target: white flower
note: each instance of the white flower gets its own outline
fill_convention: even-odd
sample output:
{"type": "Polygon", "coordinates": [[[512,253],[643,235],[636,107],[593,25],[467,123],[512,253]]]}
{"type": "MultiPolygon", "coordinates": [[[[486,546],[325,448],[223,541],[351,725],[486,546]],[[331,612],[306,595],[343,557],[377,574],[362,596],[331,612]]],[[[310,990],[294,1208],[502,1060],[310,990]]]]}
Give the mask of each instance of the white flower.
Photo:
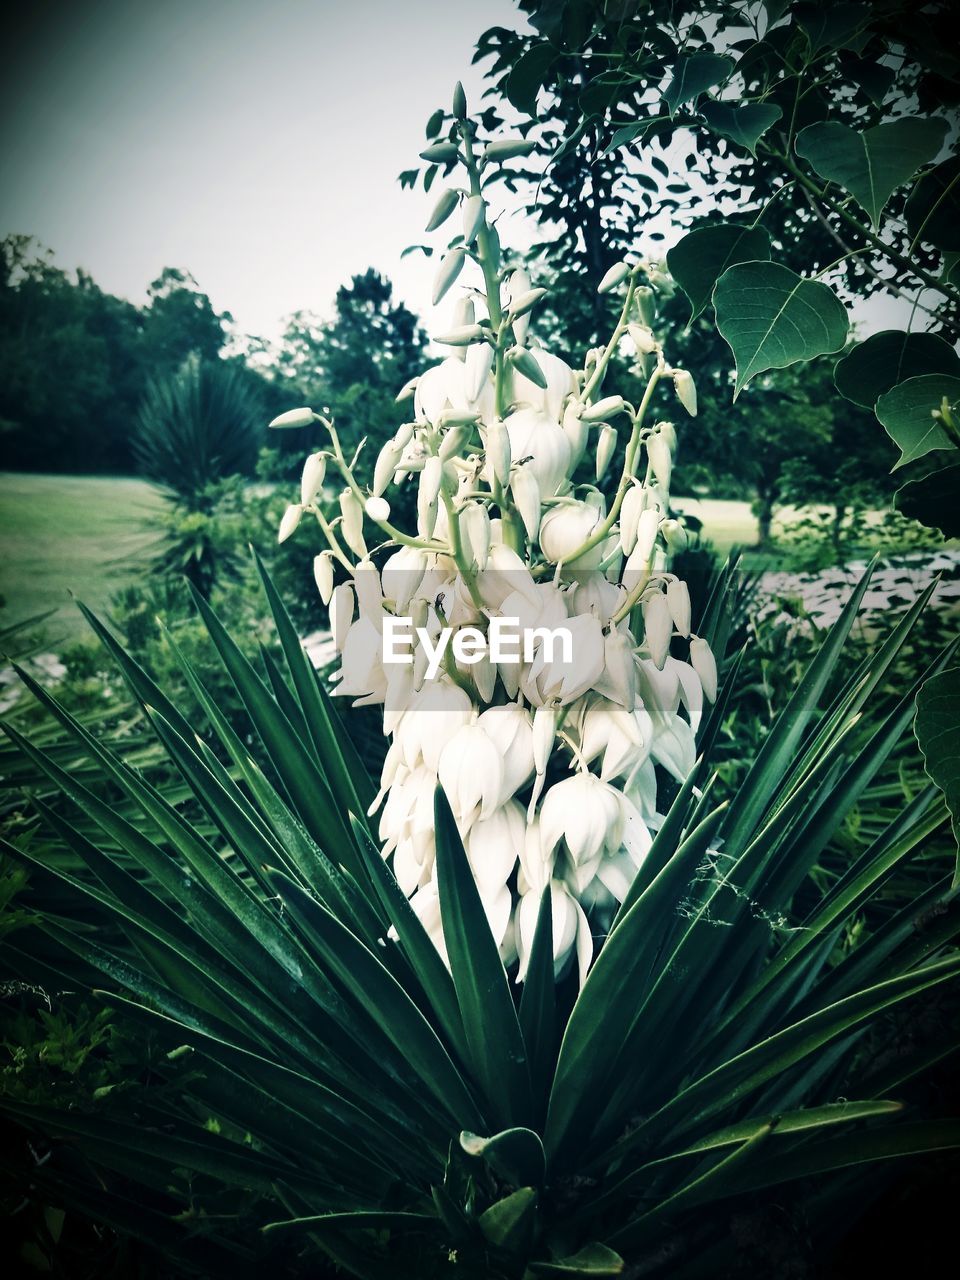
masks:
{"type": "Polygon", "coordinates": [[[447,677],[441,676],[426,683],[413,695],[396,728],[395,738],[405,762],[411,769],[424,762],[435,774],[438,770],[441,751],[459,730],[471,722],[472,704],[468,694],[447,677]]]}
{"type": "Polygon", "coordinates": [[[506,804],[496,809],[487,817],[474,822],[464,837],[464,844],[476,881],[482,893],[496,891],[506,884],[518,860],[526,835],[526,821],[523,809],[515,800],[509,800],[506,804]]]}
{"type": "MultiPolygon", "coordinates": [[[[554,965],[555,978],[561,976],[571,955],[576,952],[581,986],[585,980],[593,950],[589,924],[582,909],[565,884],[554,879],[550,884],[554,965]]],[[[525,977],[533,944],[540,904],[541,891],[532,890],[522,896],[518,909],[517,948],[520,962],[516,981],[521,982],[525,977]]]]}
{"type": "Polygon", "coordinates": [[[540,807],[541,835],[545,849],[552,851],[562,840],[575,865],[587,864],[599,857],[609,845],[618,846],[623,827],[623,818],[619,793],[609,784],[587,771],[582,770],[548,787],[540,807]]]}
{"type": "MultiPolygon", "coordinates": [[[[574,554],[595,532],[604,519],[604,512],[594,504],[576,499],[556,505],[548,510],[541,520],[539,539],[541,548],[545,556],[554,563],[566,563],[574,554]]],[[[599,565],[603,556],[603,544],[602,542],[574,562],[577,572],[594,568],[599,565]]]]}
{"type": "Polygon", "coordinates": [[[299,525],[304,509],[302,504],[290,504],[286,508],[281,519],[278,534],[278,543],[282,543],[290,537],[299,525]]]}
{"type": "Polygon", "coordinates": [[[465,824],[477,816],[484,818],[489,816],[498,805],[503,786],[504,773],[502,760],[496,746],[477,722],[460,728],[442,749],[439,759],[439,777],[455,817],[465,824]]]}
{"type": "Polygon", "coordinates": [[[503,762],[503,787],[500,799],[504,802],[521,790],[533,775],[535,762],[534,725],[530,712],[514,701],[505,704],[488,708],[481,713],[477,722],[494,744],[503,762]]]}
{"type": "Polygon", "coordinates": [[[665,594],[658,590],[654,595],[643,601],[642,609],[646,644],[655,665],[662,670],[668,655],[673,628],[673,621],[665,594]]]}
{"type": "Polygon", "coordinates": [[[569,619],[563,624],[569,634],[571,642],[565,654],[563,643],[549,644],[543,640],[539,643],[534,661],[523,672],[519,683],[526,697],[535,704],[552,699],[563,705],[570,703],[593,686],[603,669],[604,659],[604,637],[601,623],[594,615],[579,615],[569,619]]]}
{"type": "Polygon", "coordinates": [[[320,491],[324,480],[326,465],[326,460],[323,454],[318,452],[308,456],[304,464],[301,480],[301,504],[305,507],[312,503],[320,491]]]}
{"type": "Polygon", "coordinates": [[[690,662],[700,679],[705,694],[709,701],[714,702],[717,696],[718,684],[717,663],[708,642],[704,638],[693,636],[690,642],[690,662]]]}
{"type": "Polygon", "coordinates": [[[572,369],[561,359],[542,349],[534,349],[529,352],[542,372],[547,384],[546,389],[542,389],[523,375],[515,373],[513,377],[514,399],[537,410],[555,423],[559,423],[565,400],[576,392],[576,380],[572,369]]]}
{"type": "Polygon", "coordinates": [[[543,496],[553,496],[566,478],[571,456],[570,444],[559,422],[532,408],[517,410],[504,420],[510,443],[510,455],[515,465],[527,461],[537,480],[543,496]]]}

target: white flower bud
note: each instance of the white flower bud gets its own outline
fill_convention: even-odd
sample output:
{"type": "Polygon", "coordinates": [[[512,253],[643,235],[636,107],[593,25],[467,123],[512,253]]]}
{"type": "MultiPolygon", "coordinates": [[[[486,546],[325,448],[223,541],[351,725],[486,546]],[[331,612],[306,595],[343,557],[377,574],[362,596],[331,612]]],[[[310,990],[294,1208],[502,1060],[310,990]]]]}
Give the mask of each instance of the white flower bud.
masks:
{"type": "Polygon", "coordinates": [[[597,447],[596,464],[596,478],[598,482],[603,479],[616,450],[618,439],[617,430],[609,424],[605,424],[600,433],[597,447]]]}
{"type": "Polygon", "coordinates": [[[685,550],[688,544],[687,534],[682,524],[674,518],[668,518],[661,523],[661,532],[669,550],[673,555],[685,550]]]}
{"type": "Polygon", "coordinates": [[[570,446],[570,455],[569,474],[573,473],[584,453],[589,435],[588,425],[581,418],[579,404],[575,401],[571,401],[564,410],[562,422],[562,428],[570,446]]]}
{"type": "Polygon", "coordinates": [[[691,604],[687,583],[675,578],[667,583],[666,597],[671,616],[677,631],[683,637],[689,636],[691,623],[691,604]]]}
{"type": "Polygon", "coordinates": [[[711,703],[716,701],[718,686],[718,676],[716,660],[708,643],[705,639],[693,635],[690,641],[690,663],[700,680],[705,695],[711,703]]]}
{"type": "Polygon", "coordinates": [[[676,370],[673,377],[676,393],[681,403],[690,416],[696,416],[698,411],[697,394],[693,376],[685,370],[676,370]]]}
{"type": "Polygon", "coordinates": [[[302,504],[289,504],[285,510],[281,519],[278,534],[278,543],[282,543],[290,537],[299,525],[304,509],[302,504]]]}
{"type": "Polygon", "coordinates": [[[403,453],[403,446],[395,439],[389,441],[381,448],[375,464],[373,482],[373,493],[375,497],[381,496],[391,483],[403,453]]]}
{"type": "Polygon", "coordinates": [[[628,332],[637,354],[641,356],[654,353],[657,349],[657,342],[652,330],[645,325],[628,324],[628,332]]]}
{"type": "Polygon", "coordinates": [[[422,537],[428,538],[432,537],[437,522],[439,493],[443,477],[443,464],[439,456],[431,456],[426,462],[419,481],[417,508],[418,512],[418,527],[422,537]]]}
{"type": "Polygon", "coordinates": [[[484,150],[483,157],[484,162],[502,161],[531,154],[536,148],[535,142],[521,139],[505,139],[488,143],[484,150]]]}
{"type": "MultiPolygon", "coordinates": [[[[603,520],[603,512],[591,503],[572,501],[562,503],[549,509],[542,518],[540,529],[540,545],[545,556],[554,563],[567,563],[583,543],[592,535],[603,520]]],[[[575,561],[576,570],[596,569],[602,556],[602,546],[598,545],[575,561]]]]}
{"type": "Polygon", "coordinates": [[[446,188],[441,193],[436,203],[425,227],[425,232],[431,232],[439,227],[450,215],[456,207],[459,197],[459,192],[451,188],[446,188]]]}
{"type": "Polygon", "coordinates": [[[420,157],[430,163],[446,163],[458,158],[459,152],[456,144],[448,141],[431,144],[419,153],[420,157]]]}
{"type": "Polygon", "coordinates": [[[461,534],[470,558],[479,571],[483,571],[486,567],[489,554],[491,539],[490,517],[485,504],[478,502],[468,502],[460,514],[460,526],[461,534]]]}
{"type": "Polygon", "coordinates": [[[445,433],[438,448],[438,455],[444,463],[460,455],[464,446],[470,437],[471,432],[470,425],[460,424],[451,427],[445,433]]]}
{"type": "Polygon", "coordinates": [[[646,494],[643,488],[637,484],[632,484],[627,488],[619,513],[619,536],[621,548],[628,557],[636,544],[639,518],[643,511],[646,503],[646,494]]]}
{"type": "Polygon", "coordinates": [[[306,507],[312,503],[322,488],[326,467],[326,457],[320,453],[313,453],[307,457],[304,464],[301,481],[301,504],[306,507]]]}
{"type": "Polygon", "coordinates": [[[648,437],[646,442],[648,455],[655,477],[664,490],[668,490],[672,472],[672,454],[668,443],[661,434],[657,433],[648,437]]]}
{"type": "Polygon", "coordinates": [[[464,265],[466,252],[462,246],[451,251],[442,259],[435,277],[432,297],[432,301],[435,306],[440,302],[459,275],[464,265]]]}
{"type": "Polygon", "coordinates": [[[462,84],[458,81],[454,90],[452,102],[452,113],[455,118],[459,120],[465,119],[467,112],[467,103],[464,90],[462,84]]]}
{"type": "Polygon", "coordinates": [[[550,291],[545,288],[539,287],[524,292],[512,299],[508,308],[508,314],[512,321],[524,317],[550,291]]]}
{"type": "Polygon", "coordinates": [[[622,577],[623,586],[629,591],[649,572],[650,563],[660,526],[660,512],[653,507],[644,509],[638,520],[635,545],[627,560],[622,577]]]}
{"type": "Polygon", "coordinates": [[[374,496],[367,499],[364,506],[364,509],[368,517],[378,523],[383,523],[389,519],[391,509],[388,501],[382,497],[374,496]]]}
{"type": "Polygon", "coordinates": [[[670,449],[671,453],[675,455],[677,447],[677,435],[674,423],[667,421],[657,423],[657,429],[659,433],[666,442],[670,449]]]}
{"type": "Polygon", "coordinates": [[[598,294],[604,294],[614,289],[629,277],[631,269],[627,263],[621,262],[611,267],[605,274],[597,288],[598,294]]]}
{"type": "Polygon", "coordinates": [[[342,518],[342,531],[344,539],[350,549],[358,556],[362,558],[366,556],[367,552],[363,536],[363,508],[359,500],[351,489],[345,488],[341,493],[339,501],[342,518]]]}
{"type": "Polygon", "coordinates": [[[673,621],[665,595],[660,591],[642,603],[642,609],[646,642],[652,659],[657,668],[662,670],[668,655],[673,628],[673,621]]]}
{"type": "Polygon", "coordinates": [[[537,387],[543,390],[547,389],[548,383],[547,378],[539,363],[530,352],[525,349],[515,345],[507,353],[507,359],[510,365],[537,387]]]}
{"type": "Polygon", "coordinates": [[[403,386],[397,394],[395,398],[395,403],[401,403],[405,400],[412,397],[415,391],[417,385],[420,380],[420,375],[416,375],[408,380],[403,386]]]}
{"type": "Polygon", "coordinates": [[[473,195],[465,198],[462,209],[464,245],[470,246],[473,242],[484,221],[486,206],[481,195],[473,195]]]}
{"type": "Polygon", "coordinates": [[[334,579],[331,552],[322,552],[314,558],[313,567],[314,579],[323,604],[329,605],[333,590],[334,579]]]}
{"type": "Polygon", "coordinates": [[[559,713],[559,709],[556,703],[548,702],[536,708],[533,719],[533,757],[534,767],[537,774],[544,774],[554,747],[559,713]]]}
{"type": "Polygon", "coordinates": [[[582,419],[589,423],[600,422],[623,411],[625,404],[623,397],[619,395],[614,395],[603,398],[599,401],[584,408],[581,413],[582,419]]]}
{"type": "Polygon", "coordinates": [[[308,406],[287,411],[274,418],[269,424],[269,428],[273,429],[294,428],[300,428],[312,425],[318,416],[308,406]]]}
{"type": "Polygon", "coordinates": [[[495,476],[501,485],[507,485],[509,478],[511,463],[511,447],[509,434],[506,425],[499,419],[492,422],[486,429],[486,451],[495,476]]]}
{"type": "Polygon", "coordinates": [[[540,525],[541,503],[539,484],[532,468],[528,465],[515,469],[511,476],[510,485],[514,500],[531,543],[536,541],[540,525]]]}
{"type": "Polygon", "coordinates": [[[495,354],[493,346],[488,342],[479,342],[472,344],[466,354],[466,362],[464,376],[464,394],[470,403],[477,402],[486,384],[493,365],[495,354]]]}
{"type": "Polygon", "coordinates": [[[354,590],[351,583],[342,583],[333,590],[329,606],[330,628],[337,651],[342,653],[347,634],[353,621],[354,611],[354,590]]]}
{"type": "Polygon", "coordinates": [[[442,334],[435,335],[435,341],[442,345],[457,347],[464,347],[478,342],[483,336],[483,329],[479,324],[471,323],[450,330],[442,334]]]}

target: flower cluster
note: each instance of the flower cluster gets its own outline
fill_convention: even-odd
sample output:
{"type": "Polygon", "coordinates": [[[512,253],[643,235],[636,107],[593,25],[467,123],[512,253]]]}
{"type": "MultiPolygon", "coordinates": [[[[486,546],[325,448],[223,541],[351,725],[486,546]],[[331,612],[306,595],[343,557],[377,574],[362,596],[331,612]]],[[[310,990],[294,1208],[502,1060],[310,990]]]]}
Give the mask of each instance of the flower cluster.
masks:
{"type": "Polygon", "coordinates": [[[533,286],[525,271],[506,269],[482,191],[491,168],[531,149],[519,139],[480,144],[458,89],[449,139],[426,149],[425,158],[465,178],[442,192],[427,228],[432,231],[460,210],[463,224],[441,261],[434,292],[437,303],[463,275],[466,282],[449,330],[435,339],[451,353],[404,388],[398,398],[412,401],[412,418],[380,448],[369,489],[361,488],[332,423],[306,408],[283,414],[271,426],[323,425],[331,444],[306,459],[300,500],[284,513],[279,539],[290,536],[306,511],[314,515],[328,544],[315,559],[315,574],[341,660],[338,693],[384,707],[384,732],[390,739],[376,804],[383,850],[412,905],[443,954],[435,871],[433,796],[439,782],[451,803],[500,954],[524,976],[542,892],[549,885],[557,972],[576,958],[582,979],[593,952],[592,934],[605,932],[645,856],[658,822],[656,765],[681,781],[691,770],[704,699],[716,697],[716,667],[707,642],[692,634],[688,588],[668,570],[670,554],[685,546],[685,530],[669,513],[669,489],[677,436],[672,422],[646,420],[659,384],[670,381],[683,408],[696,413],[696,393],[689,373],[669,368],[654,330],[656,269],[649,263],[617,264],[599,284],[601,293],[623,293],[621,313],[609,343],[588,353],[580,371],[542,348],[530,333],[531,315],[547,291],[533,286]],[[430,637],[468,627],[476,632],[469,657],[448,647],[432,679],[422,645],[403,664],[384,661],[385,620],[402,616],[430,637]],[[572,651],[559,654],[544,641],[517,660],[496,662],[483,639],[495,618],[515,619],[534,636],[562,626],[572,638],[572,651]],[[611,357],[629,343],[647,384],[637,406],[603,387],[611,357]],[[400,485],[416,487],[416,532],[395,528],[387,494],[400,485]],[[338,516],[327,518],[320,501],[328,466],[343,480],[338,516]],[[670,654],[674,636],[684,637],[683,659],[670,654]]]}

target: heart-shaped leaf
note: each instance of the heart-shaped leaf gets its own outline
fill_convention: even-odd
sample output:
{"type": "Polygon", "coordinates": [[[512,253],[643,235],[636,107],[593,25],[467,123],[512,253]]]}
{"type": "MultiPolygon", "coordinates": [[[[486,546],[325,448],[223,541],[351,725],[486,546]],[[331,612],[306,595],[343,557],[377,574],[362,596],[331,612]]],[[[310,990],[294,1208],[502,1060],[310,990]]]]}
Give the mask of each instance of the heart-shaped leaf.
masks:
{"type": "Polygon", "coordinates": [[[887,330],[872,335],[854,348],[836,364],[834,376],[835,384],[845,399],[872,409],[880,396],[907,379],[929,373],[941,373],[960,376],[960,357],[945,340],[934,334],[887,330]]]}
{"type": "Polygon", "coordinates": [[[718,279],[713,296],[718,329],[733,351],[737,367],[734,400],[752,376],[770,369],[780,368],[840,349],[846,341],[848,326],[847,311],[830,288],[821,282],[804,278],[782,265],[769,262],[754,261],[731,266],[718,279]]]}
{"type": "Polygon", "coordinates": [[[879,223],[881,211],[895,189],[910,179],[919,168],[933,159],[941,148],[948,124],[940,119],[904,118],[859,131],[837,121],[826,121],[813,124],[801,131],[796,142],[796,153],[808,161],[818,174],[827,181],[837,183],[852,195],[868,214],[875,227],[879,223]]]}
{"type": "Polygon", "coordinates": [[[945,398],[950,405],[960,402],[960,378],[941,374],[928,374],[910,378],[894,387],[879,398],[876,408],[877,417],[901,450],[902,455],[894,471],[936,449],[953,449],[953,442],[939,418],[932,416],[938,413],[945,398]]]}
{"type": "Polygon", "coordinates": [[[733,61],[726,56],[704,53],[681,58],[675,69],[672,80],[662,95],[672,117],[683,103],[693,100],[706,90],[726,79],[733,67],[733,61]]]}
{"type": "Polygon", "coordinates": [[[536,115],[536,100],[545,78],[547,72],[558,56],[558,50],[549,42],[541,42],[533,45],[519,58],[509,75],[506,86],[506,94],[510,102],[520,111],[531,116],[536,115]]]}
{"type": "MultiPolygon", "coordinates": [[[[915,733],[924,758],[926,772],[943,793],[952,818],[954,836],[960,844],[960,667],[953,667],[934,676],[923,685],[918,694],[915,733]]],[[[960,877],[960,862],[954,877],[954,885],[960,877]]]]}
{"type": "Polygon", "coordinates": [[[727,138],[755,155],[758,139],[783,116],[781,108],[772,104],[750,103],[738,106],[717,102],[706,102],[701,109],[701,114],[712,131],[727,138]]]}
{"type": "Polygon", "coordinates": [[[770,238],[763,227],[750,228],[731,223],[698,228],[687,234],[666,255],[668,270],[690,301],[692,309],[690,320],[695,319],[708,305],[717,280],[728,268],[737,263],[770,259],[770,238]]]}
{"type": "Polygon", "coordinates": [[[943,162],[921,178],[907,202],[906,215],[909,231],[914,238],[930,243],[945,251],[960,251],[960,155],[943,162]]]}
{"type": "Polygon", "coordinates": [[[957,451],[943,451],[927,456],[935,465],[925,476],[909,481],[895,493],[894,506],[906,516],[916,520],[929,528],[937,528],[947,539],[960,537],[960,508],[957,498],[960,493],[960,461],[956,461],[957,451]]]}

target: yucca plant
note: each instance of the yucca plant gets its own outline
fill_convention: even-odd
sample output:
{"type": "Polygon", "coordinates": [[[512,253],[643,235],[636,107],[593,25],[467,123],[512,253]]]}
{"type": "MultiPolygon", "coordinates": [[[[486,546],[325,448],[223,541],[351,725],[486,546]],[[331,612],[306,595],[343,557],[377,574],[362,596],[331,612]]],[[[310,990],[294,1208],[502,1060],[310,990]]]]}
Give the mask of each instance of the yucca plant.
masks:
{"type": "Polygon", "coordinates": [[[612,1276],[641,1263],[643,1274],[716,1275],[733,1246],[726,1226],[735,1200],[798,1179],[812,1224],[823,1227],[870,1183],[849,1170],[868,1162],[959,1145],[960,1123],[910,1107],[911,1083],[957,1047],[955,1040],[922,1045],[878,1072],[863,1051],[867,1029],[960,973],[953,941],[960,925],[949,874],[838,959],[837,940],[888,877],[946,821],[943,800],[932,786],[889,826],[801,921],[791,918],[791,902],[824,847],[912,719],[915,689],[878,724],[863,712],[924,607],[921,598],[829,707],[818,706],[866,584],[854,593],[734,796],[717,804],[708,781],[710,748],[724,695],[703,735],[701,761],[678,795],[581,991],[553,980],[550,909],[541,906],[532,958],[522,988],[504,971],[459,836],[442,792],[436,802],[438,877],[449,970],[409,906],[363,819],[373,791],[265,572],[262,577],[286,660],[271,682],[249,664],[204,600],[196,598],[216,653],[235,684],[260,745],[254,753],[227,723],[188,662],[183,673],[207,715],[215,751],[91,615],[167,754],[219,835],[203,838],[161,794],[27,677],[32,690],[138,815],[123,816],[42,748],[7,730],[14,743],[69,802],[58,811],[37,800],[46,840],[70,851],[86,869],[70,875],[28,842],[3,848],[37,888],[91,908],[94,930],[61,907],[7,943],[7,964],[24,980],[37,981],[32,932],[43,936],[47,985],[59,973],[95,986],[116,1020],[156,1045],[150,1076],[127,1093],[62,1110],[5,1098],[7,1115],[52,1142],[52,1155],[28,1170],[31,1192],[162,1249],[167,1273],[236,1274],[282,1259],[287,1274],[315,1274],[319,1254],[355,1276],[612,1276]],[[270,761],[278,783],[269,783],[256,754],[270,761]],[[823,1195],[823,1174],[837,1178],[835,1196],[823,1195]]]}

